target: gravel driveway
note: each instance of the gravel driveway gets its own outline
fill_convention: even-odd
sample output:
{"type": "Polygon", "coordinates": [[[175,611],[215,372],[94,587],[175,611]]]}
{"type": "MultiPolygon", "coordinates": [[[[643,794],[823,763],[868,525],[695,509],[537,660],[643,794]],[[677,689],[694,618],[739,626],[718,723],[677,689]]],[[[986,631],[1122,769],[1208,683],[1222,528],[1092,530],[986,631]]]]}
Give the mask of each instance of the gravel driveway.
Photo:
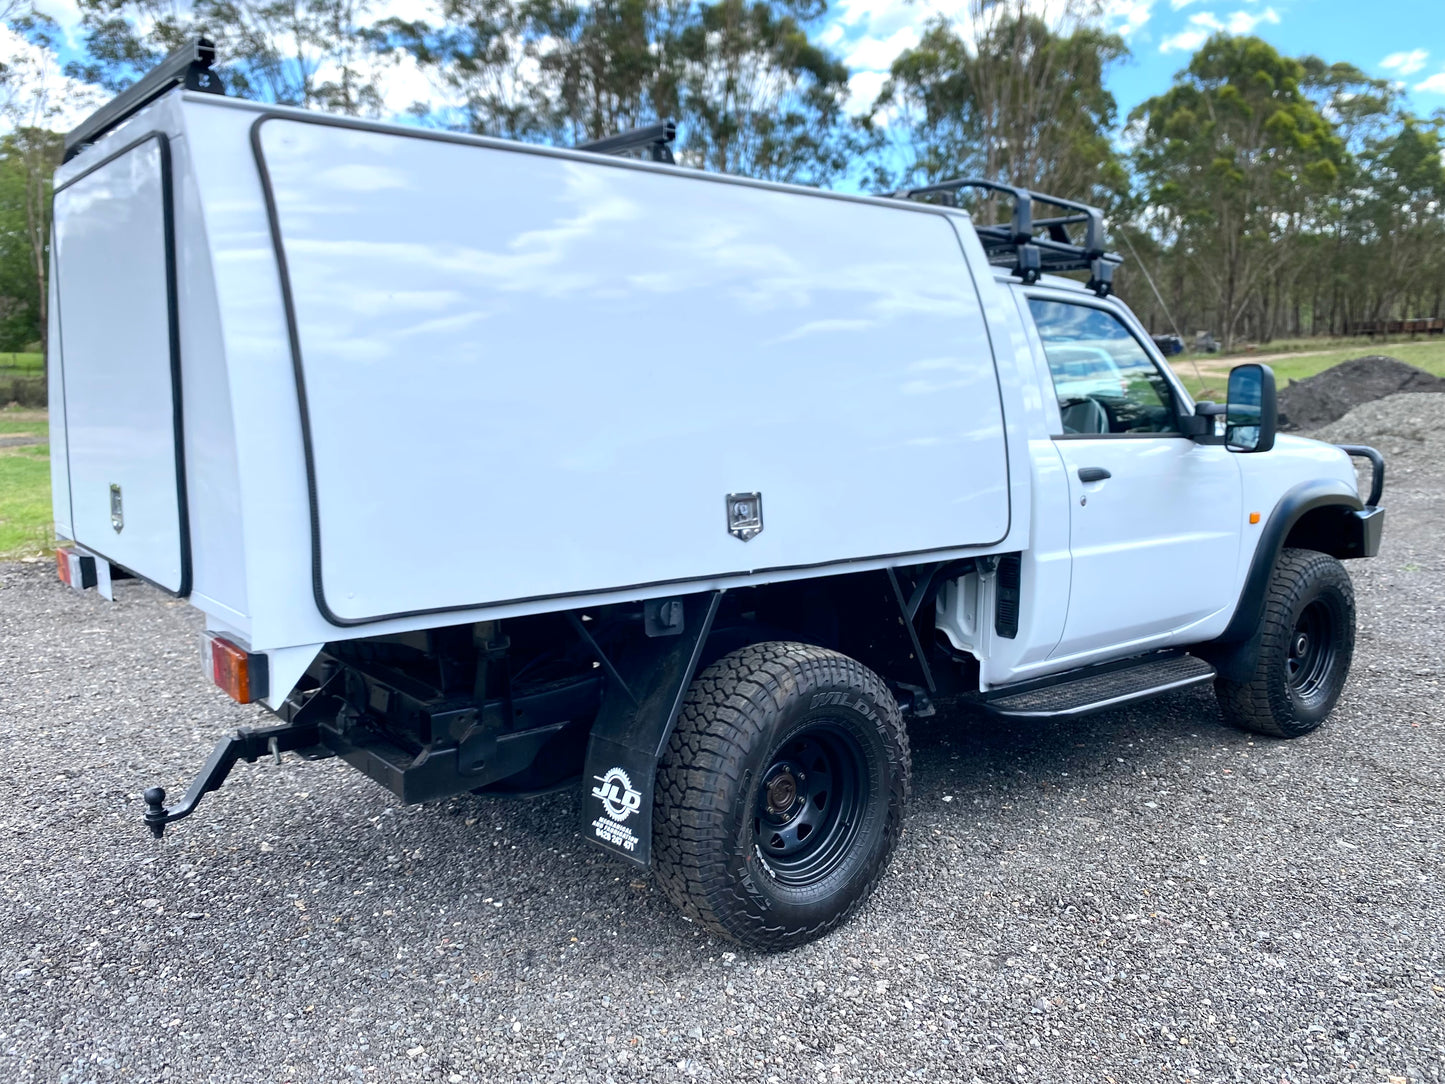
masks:
{"type": "Polygon", "coordinates": [[[1439,874],[1445,813],[1445,700],[1441,645],[1445,396],[1400,396],[1372,406],[1371,432],[1351,414],[1331,434],[1379,440],[1393,456],[1385,547],[1378,560],[1352,564],[1361,603],[1356,672],[1335,715],[1317,734],[1289,743],[1226,731],[1207,690],[1071,723],[1002,726],[956,709],[915,726],[915,805],[890,874],[858,919],[825,940],[779,958],[735,952],[679,919],[649,879],[580,843],[572,797],[513,803],[471,797],[409,809],[339,762],[242,765],[197,814],[155,845],[142,829],[140,790],[158,781],[179,792],[226,729],[262,721],[201,680],[194,612],[133,581],[119,584],[117,606],[63,588],[48,563],[0,566],[0,864],[1,1081],[549,1081],[600,1080],[843,1081],[1438,1081],[1445,1075],[1445,899],[1439,874]]]}

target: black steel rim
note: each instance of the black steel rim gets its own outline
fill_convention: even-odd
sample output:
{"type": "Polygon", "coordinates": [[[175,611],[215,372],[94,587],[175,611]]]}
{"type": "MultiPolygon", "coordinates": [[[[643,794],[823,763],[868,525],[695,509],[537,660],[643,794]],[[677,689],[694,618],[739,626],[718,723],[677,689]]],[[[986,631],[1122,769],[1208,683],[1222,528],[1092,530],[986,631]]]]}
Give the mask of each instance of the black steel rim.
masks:
{"type": "Polygon", "coordinates": [[[1323,599],[1314,599],[1301,610],[1290,635],[1286,665],[1287,684],[1293,694],[1307,704],[1326,696],[1336,668],[1338,645],[1333,612],[1323,599]]]}
{"type": "Polygon", "coordinates": [[[856,741],[834,723],[822,722],[791,735],[771,756],[757,787],[754,810],[754,848],[778,883],[793,888],[804,888],[823,882],[846,858],[861,826],[866,798],[864,756],[856,741]]]}

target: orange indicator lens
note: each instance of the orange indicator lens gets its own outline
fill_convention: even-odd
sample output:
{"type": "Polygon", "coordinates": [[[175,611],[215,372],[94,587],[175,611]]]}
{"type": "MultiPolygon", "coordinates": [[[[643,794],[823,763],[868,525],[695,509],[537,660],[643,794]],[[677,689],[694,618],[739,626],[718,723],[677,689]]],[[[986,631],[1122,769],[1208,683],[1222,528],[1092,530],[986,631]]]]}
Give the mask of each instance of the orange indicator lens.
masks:
{"type": "Polygon", "coordinates": [[[259,682],[253,683],[253,656],[223,636],[213,633],[204,633],[202,643],[203,665],[214,683],[240,704],[250,703],[266,695],[264,688],[256,688],[259,682]]]}

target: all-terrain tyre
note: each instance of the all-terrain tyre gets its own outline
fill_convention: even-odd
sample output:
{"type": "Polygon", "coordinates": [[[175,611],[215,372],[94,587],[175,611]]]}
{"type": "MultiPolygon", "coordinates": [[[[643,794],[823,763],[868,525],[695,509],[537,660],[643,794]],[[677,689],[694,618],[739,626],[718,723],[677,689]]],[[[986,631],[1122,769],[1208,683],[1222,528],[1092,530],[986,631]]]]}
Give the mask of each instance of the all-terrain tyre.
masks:
{"type": "Polygon", "coordinates": [[[759,950],[776,951],[806,943],[839,925],[869,896],[887,866],[900,835],[911,782],[910,749],[899,706],[881,679],[859,662],[831,650],[794,642],[770,642],[744,647],[716,661],[693,681],[658,773],[653,820],[655,870],[665,895],[689,917],[716,935],[759,950]]]}
{"type": "Polygon", "coordinates": [[[1276,563],[1267,592],[1260,631],[1247,650],[1254,671],[1243,682],[1216,678],[1216,695],[1226,721],[1239,728],[1281,738],[1297,737],[1315,730],[1332,710],[1345,684],[1352,658],[1355,638],[1355,605],[1351,579],[1339,561],[1327,554],[1305,549],[1284,549],[1276,563]]]}

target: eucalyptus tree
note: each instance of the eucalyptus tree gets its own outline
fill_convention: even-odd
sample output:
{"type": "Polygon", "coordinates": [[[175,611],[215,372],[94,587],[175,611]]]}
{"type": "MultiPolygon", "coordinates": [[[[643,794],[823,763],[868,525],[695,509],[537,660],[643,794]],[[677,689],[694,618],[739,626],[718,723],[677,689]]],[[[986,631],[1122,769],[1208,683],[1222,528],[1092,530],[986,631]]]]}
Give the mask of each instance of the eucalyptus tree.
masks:
{"type": "Polygon", "coordinates": [[[1210,300],[1224,342],[1229,346],[1237,336],[1242,317],[1281,266],[1294,256],[1294,245],[1319,203],[1335,188],[1346,153],[1345,144],[1304,90],[1305,67],[1258,38],[1220,35],[1208,39],[1164,94],[1148,99],[1131,113],[1141,138],[1133,160],[1152,215],[1152,222],[1173,244],[1172,258],[1187,261],[1197,290],[1210,300]]]}
{"type": "Polygon", "coordinates": [[[48,254],[51,226],[52,174],[61,161],[64,137],[53,129],[60,127],[65,108],[85,107],[91,94],[83,88],[64,86],[56,51],[57,25],[46,16],[11,4],[6,24],[15,36],[25,41],[0,68],[0,124],[6,132],[0,140],[0,349],[20,350],[37,341],[44,354],[48,335],[48,254]]]}
{"type": "Polygon", "coordinates": [[[1370,308],[1360,316],[1375,320],[1393,316],[1440,315],[1445,284],[1445,152],[1439,128],[1407,115],[1401,117],[1395,130],[1370,141],[1361,155],[1368,183],[1362,204],[1364,232],[1357,242],[1362,255],[1358,285],[1370,308]]]}
{"type": "Polygon", "coordinates": [[[1067,0],[1064,4],[1040,7],[1025,0],[971,0],[959,20],[933,19],[917,46],[899,55],[874,106],[872,124],[881,136],[874,172],[884,185],[915,185],[966,173],[1068,196],[1113,204],[1127,189],[1127,175],[1113,145],[1118,106],[1103,82],[1108,69],[1129,54],[1122,38],[1099,29],[1100,6],[1092,0],[1067,0]]]}
{"type": "Polygon", "coordinates": [[[387,21],[381,25],[387,48],[409,51],[456,105],[435,110],[432,119],[480,133],[571,144],[668,117],[679,120],[679,160],[705,169],[827,184],[848,168],[853,146],[846,112],[848,70],[812,40],[809,30],[826,10],[821,0],[593,0],[444,0],[436,23],[387,21]]]}
{"type": "Polygon", "coordinates": [[[392,54],[410,54],[431,79],[441,101],[417,102],[413,112],[440,126],[509,139],[543,141],[555,134],[555,108],[541,82],[539,20],[531,3],[524,0],[440,0],[437,21],[388,18],[378,24],[378,48],[392,54]]]}
{"type": "Polygon", "coordinates": [[[70,66],[74,76],[116,92],[131,84],[173,49],[200,33],[215,41],[219,59],[218,68],[227,92],[236,96],[350,114],[377,114],[383,106],[376,52],[375,0],[79,0],[86,57],[70,66]]]}
{"type": "Polygon", "coordinates": [[[696,6],[673,46],[677,72],[680,118],[684,126],[683,158],[707,169],[778,180],[827,185],[848,171],[855,148],[847,110],[849,73],[846,65],[812,40],[807,27],[826,12],[823,0],[722,0],[696,6]]]}

